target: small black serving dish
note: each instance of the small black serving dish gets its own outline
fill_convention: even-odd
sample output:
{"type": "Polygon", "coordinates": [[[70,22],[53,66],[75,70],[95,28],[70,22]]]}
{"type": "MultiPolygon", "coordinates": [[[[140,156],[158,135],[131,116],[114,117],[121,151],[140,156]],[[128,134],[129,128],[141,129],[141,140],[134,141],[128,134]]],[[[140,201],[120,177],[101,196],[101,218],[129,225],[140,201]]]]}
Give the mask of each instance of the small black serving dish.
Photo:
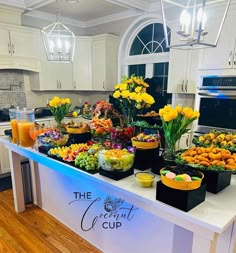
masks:
{"type": "Polygon", "coordinates": [[[99,174],[107,177],[117,181],[124,178],[134,174],[134,169],[132,168],[126,171],[108,171],[101,168],[99,168],[99,174]]]}

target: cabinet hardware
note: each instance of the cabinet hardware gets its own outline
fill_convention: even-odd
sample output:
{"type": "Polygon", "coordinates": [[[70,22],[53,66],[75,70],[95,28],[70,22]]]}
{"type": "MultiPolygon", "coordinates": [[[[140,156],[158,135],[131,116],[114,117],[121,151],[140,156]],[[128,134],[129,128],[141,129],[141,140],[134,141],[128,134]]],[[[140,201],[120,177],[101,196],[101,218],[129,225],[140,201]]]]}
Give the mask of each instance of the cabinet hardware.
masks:
{"type": "Polygon", "coordinates": [[[57,81],[57,90],[59,88],[58,79],[57,81]]]}
{"type": "Polygon", "coordinates": [[[105,89],[105,81],[103,81],[103,89],[105,89]]]}
{"type": "Polygon", "coordinates": [[[62,84],[61,86],[61,81],[59,79],[59,85],[60,83],[59,87],[61,90],[62,84]]]}
{"type": "Polygon", "coordinates": [[[76,81],[74,81],[74,88],[76,88],[76,81]]]}
{"type": "Polygon", "coordinates": [[[12,42],[12,53],[14,54],[15,53],[14,48],[14,44],[12,42]]]}
{"type": "Polygon", "coordinates": [[[186,147],[189,147],[189,136],[188,134],[186,141],[186,147]]]}
{"type": "Polygon", "coordinates": [[[183,79],[181,87],[182,91],[184,91],[184,81],[183,79]]]}
{"type": "Polygon", "coordinates": [[[8,43],[8,48],[9,54],[11,54],[11,50],[10,43],[8,43]]]}
{"type": "Polygon", "coordinates": [[[230,51],[229,59],[228,60],[228,64],[231,65],[231,61],[232,51],[230,51]]]}
{"type": "Polygon", "coordinates": [[[186,80],[185,86],[185,90],[187,93],[188,87],[188,80],[186,80]]]}
{"type": "Polygon", "coordinates": [[[234,53],[234,55],[233,64],[236,65],[236,53],[234,53]]]}

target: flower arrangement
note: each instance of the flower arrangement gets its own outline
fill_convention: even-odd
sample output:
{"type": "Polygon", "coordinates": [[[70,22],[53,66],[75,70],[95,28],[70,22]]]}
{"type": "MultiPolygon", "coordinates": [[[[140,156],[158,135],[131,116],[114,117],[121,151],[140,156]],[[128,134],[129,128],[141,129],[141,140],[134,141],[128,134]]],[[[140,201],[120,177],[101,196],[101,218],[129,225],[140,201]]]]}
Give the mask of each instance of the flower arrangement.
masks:
{"type": "Polygon", "coordinates": [[[191,107],[186,107],[182,108],[181,106],[171,107],[170,105],[166,105],[165,107],[159,110],[159,113],[162,121],[162,125],[167,145],[167,149],[169,152],[170,157],[173,157],[174,151],[175,153],[175,148],[176,142],[180,139],[183,134],[189,131],[188,127],[192,122],[198,118],[199,118],[200,114],[198,111],[194,111],[191,107]]]}
{"type": "Polygon", "coordinates": [[[120,116],[118,112],[114,109],[113,105],[105,101],[98,101],[95,108],[92,112],[92,116],[95,118],[106,118],[104,119],[113,118],[119,118],[120,116]]]}
{"type": "Polygon", "coordinates": [[[60,98],[56,96],[54,98],[49,101],[49,108],[53,115],[57,124],[57,128],[58,126],[59,130],[62,130],[62,124],[61,122],[67,113],[68,113],[71,106],[71,102],[69,98],[60,98]]]}
{"type": "Polygon", "coordinates": [[[127,76],[122,77],[122,81],[121,83],[116,85],[115,87],[115,91],[113,93],[113,98],[117,99],[119,102],[120,108],[121,108],[124,119],[126,119],[126,123],[127,125],[131,123],[133,119],[134,113],[135,113],[137,109],[149,108],[155,101],[153,97],[146,92],[146,91],[149,86],[144,80],[143,77],[133,75],[129,78],[125,77],[127,76]]]}

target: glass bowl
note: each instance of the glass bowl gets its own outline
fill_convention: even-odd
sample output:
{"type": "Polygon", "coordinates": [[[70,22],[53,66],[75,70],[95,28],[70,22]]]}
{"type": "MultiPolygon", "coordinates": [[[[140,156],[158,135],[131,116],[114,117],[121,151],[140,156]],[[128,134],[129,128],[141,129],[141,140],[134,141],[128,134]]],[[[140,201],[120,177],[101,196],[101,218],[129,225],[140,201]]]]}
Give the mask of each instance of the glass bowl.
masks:
{"type": "Polygon", "coordinates": [[[153,173],[149,172],[138,172],[136,173],[135,174],[135,178],[138,185],[145,188],[149,187],[153,187],[152,186],[155,176],[153,173]]]}
{"type": "Polygon", "coordinates": [[[98,158],[99,168],[100,166],[103,170],[110,171],[118,171],[123,172],[121,171],[126,171],[132,168],[134,161],[134,153],[127,152],[129,151],[125,149],[122,150],[118,149],[112,149],[110,150],[102,150],[98,152],[98,158]]]}

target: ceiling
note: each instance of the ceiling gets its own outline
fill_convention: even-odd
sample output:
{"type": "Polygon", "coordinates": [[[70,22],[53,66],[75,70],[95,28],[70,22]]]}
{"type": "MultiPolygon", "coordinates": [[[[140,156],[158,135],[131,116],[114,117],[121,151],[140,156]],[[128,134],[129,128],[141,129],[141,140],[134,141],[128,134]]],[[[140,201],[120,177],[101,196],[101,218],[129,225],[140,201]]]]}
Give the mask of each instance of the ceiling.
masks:
{"type": "MultiPolygon", "coordinates": [[[[67,2],[70,0],[59,0],[59,6],[61,19],[64,23],[82,28],[92,27],[94,26],[111,22],[140,15],[144,13],[152,12],[160,9],[160,5],[159,0],[79,0],[79,2],[74,4],[67,2]]],[[[23,9],[24,13],[23,15],[42,19],[47,20],[55,21],[56,9],[56,0],[10,0],[6,1],[0,0],[0,4],[6,5],[23,9]]]]}

